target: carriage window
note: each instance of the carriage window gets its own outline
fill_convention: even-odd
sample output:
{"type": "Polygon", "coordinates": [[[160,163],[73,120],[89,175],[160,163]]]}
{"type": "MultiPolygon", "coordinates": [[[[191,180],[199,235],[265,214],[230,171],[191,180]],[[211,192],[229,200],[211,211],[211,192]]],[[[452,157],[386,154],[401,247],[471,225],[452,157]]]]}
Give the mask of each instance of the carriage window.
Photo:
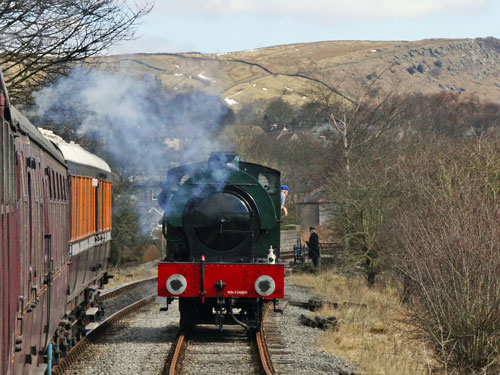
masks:
{"type": "Polygon", "coordinates": [[[57,195],[56,188],[56,182],[55,175],[54,171],[51,171],[51,181],[52,189],[53,193],[52,198],[54,201],[56,198],[56,193],[57,195]]]}
{"type": "Polygon", "coordinates": [[[11,203],[15,202],[15,185],[16,181],[15,174],[15,162],[14,143],[14,139],[13,135],[10,135],[9,140],[9,198],[8,198],[11,203]]]}
{"type": "Polygon", "coordinates": [[[64,177],[62,177],[63,194],[63,200],[67,201],[67,193],[66,191],[67,187],[66,182],[66,178],[64,177]]]}
{"type": "Polygon", "coordinates": [[[77,234],[77,228],[76,224],[77,218],[77,178],[76,176],[72,176],[71,184],[72,194],[72,203],[71,201],[72,209],[72,237],[71,235],[72,240],[76,238],[77,234]]]}
{"type": "Polygon", "coordinates": [[[47,172],[48,177],[49,193],[49,197],[51,201],[53,198],[52,180],[50,169],[49,168],[47,172]]]}
{"type": "Polygon", "coordinates": [[[4,148],[4,144],[6,137],[5,131],[6,127],[6,125],[3,119],[0,119],[0,134],[1,138],[0,143],[0,200],[2,203],[5,199],[4,198],[5,191],[4,187],[5,185],[4,180],[5,170],[4,172],[5,167],[4,148]]]}
{"type": "Polygon", "coordinates": [[[41,167],[40,169],[40,164],[38,161],[37,166],[37,172],[38,170],[37,176],[38,196],[40,197],[40,201],[42,200],[43,194],[43,174],[41,167]]]}
{"type": "Polygon", "coordinates": [[[59,198],[58,180],[58,174],[56,171],[54,174],[54,200],[58,200],[59,198]]]}
{"type": "Polygon", "coordinates": [[[100,204],[100,193],[101,185],[100,183],[96,186],[95,191],[95,195],[94,199],[95,205],[95,232],[99,232],[101,227],[100,222],[100,216],[99,214],[101,202],[100,204]]]}
{"type": "Polygon", "coordinates": [[[32,185],[33,191],[34,201],[38,201],[39,195],[39,171],[40,170],[36,169],[36,164],[33,157],[32,159],[31,157],[30,164],[32,171],[31,175],[32,179],[32,185]]]}
{"type": "Polygon", "coordinates": [[[57,172],[56,177],[56,185],[57,195],[57,199],[59,200],[61,199],[61,195],[60,180],[60,176],[57,172]]]}
{"type": "Polygon", "coordinates": [[[57,174],[57,186],[58,196],[58,200],[62,200],[62,194],[61,179],[61,175],[59,174],[57,174]]]}
{"type": "Polygon", "coordinates": [[[61,200],[63,200],[64,202],[65,198],[64,183],[64,178],[61,174],[60,176],[60,182],[61,196],[61,200]]]}
{"type": "Polygon", "coordinates": [[[2,121],[1,138],[0,144],[1,150],[0,159],[1,157],[2,164],[0,167],[1,179],[0,184],[1,182],[1,201],[3,202],[7,199],[6,195],[7,185],[7,159],[6,152],[7,146],[6,144],[8,139],[7,126],[8,126],[6,122],[2,121]]]}
{"type": "Polygon", "coordinates": [[[16,192],[16,188],[15,163],[16,159],[15,154],[14,139],[13,135],[9,135],[8,129],[9,125],[7,122],[2,119],[0,124],[0,134],[1,138],[0,143],[0,159],[1,163],[0,168],[0,185],[1,189],[0,198],[1,202],[15,202],[16,192]]]}
{"type": "Polygon", "coordinates": [[[21,189],[23,185],[23,181],[21,178],[21,174],[23,169],[22,166],[22,156],[20,153],[16,152],[16,182],[15,180],[16,186],[16,200],[20,200],[21,198],[21,189]]]}

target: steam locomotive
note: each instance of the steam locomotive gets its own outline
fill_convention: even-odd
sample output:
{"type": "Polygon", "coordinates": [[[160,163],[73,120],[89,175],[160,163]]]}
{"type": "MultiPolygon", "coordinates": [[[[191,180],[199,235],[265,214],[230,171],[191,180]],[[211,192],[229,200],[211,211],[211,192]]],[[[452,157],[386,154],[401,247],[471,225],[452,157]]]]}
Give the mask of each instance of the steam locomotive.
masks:
{"type": "Polygon", "coordinates": [[[264,166],[240,161],[235,153],[212,153],[207,162],[191,164],[171,169],[157,199],[164,210],[163,232],[167,242],[167,256],[158,266],[158,295],[167,298],[167,308],[174,298],[179,297],[180,325],[185,329],[197,324],[215,324],[222,329],[224,324],[238,324],[247,329],[260,330],[264,300],[276,300],[284,297],[284,265],[279,263],[280,247],[280,172],[264,166]]]}
{"type": "Polygon", "coordinates": [[[92,327],[103,312],[97,289],[110,277],[106,272],[110,250],[111,230],[111,171],[106,162],[75,144],[69,144],[50,132],[41,132],[10,104],[2,75],[0,70],[0,259],[1,263],[0,284],[0,374],[43,374],[47,366],[47,347],[52,344],[55,363],[65,355],[86,331],[92,327]]]}

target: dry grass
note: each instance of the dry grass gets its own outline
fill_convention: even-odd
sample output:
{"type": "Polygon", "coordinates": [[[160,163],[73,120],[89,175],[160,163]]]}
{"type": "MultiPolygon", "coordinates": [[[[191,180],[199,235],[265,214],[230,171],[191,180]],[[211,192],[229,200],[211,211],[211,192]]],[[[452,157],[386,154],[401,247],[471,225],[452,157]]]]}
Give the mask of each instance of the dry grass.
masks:
{"type": "Polygon", "coordinates": [[[422,342],[413,338],[409,326],[403,323],[405,316],[405,310],[399,300],[397,289],[389,283],[369,288],[364,280],[344,277],[328,272],[324,272],[317,275],[306,274],[292,275],[291,280],[293,284],[311,287],[314,293],[324,296],[329,301],[338,303],[339,307],[335,309],[326,306],[317,313],[323,317],[334,316],[339,320],[338,329],[326,331],[319,341],[319,348],[335,355],[349,360],[354,363],[365,373],[371,375],[416,375],[436,373],[432,371],[435,363],[430,349],[422,342]]]}
{"type": "Polygon", "coordinates": [[[110,280],[106,287],[107,288],[115,287],[119,285],[125,284],[130,282],[147,278],[154,276],[157,276],[157,262],[150,262],[139,265],[130,267],[118,268],[111,269],[109,273],[115,276],[110,280]]]}

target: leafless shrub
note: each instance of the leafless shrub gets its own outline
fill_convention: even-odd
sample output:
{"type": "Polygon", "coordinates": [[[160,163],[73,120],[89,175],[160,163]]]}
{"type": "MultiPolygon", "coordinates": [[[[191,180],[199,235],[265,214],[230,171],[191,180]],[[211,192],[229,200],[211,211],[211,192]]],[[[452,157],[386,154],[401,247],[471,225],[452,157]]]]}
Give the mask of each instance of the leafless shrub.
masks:
{"type": "Polygon", "coordinates": [[[377,276],[392,269],[393,263],[390,238],[393,234],[391,223],[392,211],[396,209],[400,194],[397,178],[394,169],[394,165],[400,152],[404,149],[404,145],[394,141],[391,137],[385,136],[378,139],[377,143],[365,148],[361,154],[357,156],[349,173],[337,173],[330,178],[327,186],[331,203],[331,221],[330,225],[334,227],[342,240],[338,255],[338,265],[343,272],[361,272],[366,278],[369,284],[373,285],[377,276]]]}
{"type": "Polygon", "coordinates": [[[405,127],[412,134],[418,133],[428,137],[442,136],[448,138],[459,138],[480,135],[491,129],[500,128],[500,105],[495,103],[481,102],[477,97],[443,91],[434,95],[412,94],[394,98],[400,111],[405,114],[400,125],[405,127]]]}
{"type": "Polygon", "coordinates": [[[407,192],[403,213],[397,217],[400,231],[401,245],[404,249],[401,270],[405,276],[411,289],[410,299],[414,308],[410,320],[436,348],[446,370],[454,369],[460,373],[473,373],[480,370],[482,374],[497,374],[500,369],[500,211],[498,195],[500,191],[500,154],[497,143],[482,140],[472,146],[454,143],[442,144],[440,149],[429,147],[414,158],[420,163],[403,161],[400,165],[407,192]]]}

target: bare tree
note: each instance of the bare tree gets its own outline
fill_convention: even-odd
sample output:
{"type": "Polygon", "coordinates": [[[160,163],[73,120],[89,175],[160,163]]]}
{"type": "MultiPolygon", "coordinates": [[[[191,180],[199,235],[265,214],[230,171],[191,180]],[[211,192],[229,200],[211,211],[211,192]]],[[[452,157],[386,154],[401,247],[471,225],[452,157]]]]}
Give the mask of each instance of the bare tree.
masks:
{"type": "Polygon", "coordinates": [[[131,40],[134,36],[138,21],[152,10],[151,0],[146,0],[140,5],[128,6],[126,2],[115,0],[54,0],[50,1],[32,0],[5,0],[0,3],[0,66],[3,70],[7,86],[14,101],[20,103],[29,102],[30,94],[46,85],[59,75],[67,73],[73,63],[95,56],[104,51],[118,41],[131,40]]]}
{"type": "Polygon", "coordinates": [[[330,196],[331,208],[331,225],[337,230],[343,241],[339,257],[348,270],[360,270],[365,274],[370,285],[374,284],[376,276],[390,266],[390,258],[384,242],[390,204],[397,193],[393,184],[384,184],[382,177],[391,175],[388,165],[393,158],[398,138],[397,132],[404,113],[394,95],[395,89],[387,91],[380,89],[377,80],[360,81],[361,92],[355,96],[338,95],[339,90],[333,90],[324,85],[317,85],[309,91],[309,96],[323,111],[329,124],[335,131],[331,148],[331,169],[325,183],[330,196]]]}
{"type": "MultiPolygon", "coordinates": [[[[361,150],[376,140],[383,134],[398,125],[402,112],[398,103],[393,99],[395,90],[385,91],[378,87],[376,80],[370,82],[365,80],[360,83],[361,91],[355,98],[344,95],[339,95],[339,91],[324,85],[316,85],[309,91],[309,97],[329,116],[329,121],[334,127],[338,135],[338,141],[344,163],[344,169],[347,174],[351,173],[352,153],[357,150],[361,150]]],[[[376,76],[381,77],[390,67],[376,76]]]]}

